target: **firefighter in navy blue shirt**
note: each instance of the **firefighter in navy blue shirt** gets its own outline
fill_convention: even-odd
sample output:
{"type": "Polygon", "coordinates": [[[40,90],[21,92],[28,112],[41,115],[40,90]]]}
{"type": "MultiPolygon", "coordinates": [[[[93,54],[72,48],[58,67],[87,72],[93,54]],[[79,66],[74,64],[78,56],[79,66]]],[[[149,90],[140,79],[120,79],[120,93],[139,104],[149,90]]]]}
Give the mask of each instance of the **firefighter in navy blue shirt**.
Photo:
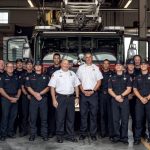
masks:
{"type": "Polygon", "coordinates": [[[33,68],[33,61],[30,59],[29,58],[26,62],[26,71],[22,76],[21,86],[22,90],[22,124],[21,122],[22,129],[22,133],[19,135],[22,137],[27,135],[28,134],[29,122],[28,124],[29,114],[29,103],[31,99],[31,95],[30,94],[27,90],[25,86],[26,77],[27,77],[33,74],[34,73],[33,68]]]}
{"type": "Polygon", "coordinates": [[[99,99],[99,103],[100,119],[100,133],[102,138],[106,137],[107,136],[111,137],[109,138],[111,139],[113,135],[112,118],[111,101],[111,97],[108,92],[108,82],[109,78],[113,75],[113,71],[110,70],[110,63],[108,59],[105,59],[102,64],[102,72],[103,78],[102,83],[100,88],[99,99]]]}
{"type": "MultiPolygon", "coordinates": [[[[140,74],[141,74],[141,69],[140,64],[141,66],[142,57],[139,55],[135,55],[133,58],[135,67],[134,71],[135,70],[134,72],[136,77],[137,76],[140,74]]],[[[144,114],[143,125],[142,134],[142,138],[147,139],[148,135],[147,137],[146,130],[146,114],[144,114]]]]}
{"type": "MultiPolygon", "coordinates": [[[[137,97],[135,110],[136,116],[136,126],[135,131],[134,144],[136,145],[140,144],[142,135],[143,123],[144,116],[146,113],[146,117],[148,122],[148,135],[150,138],[150,100],[150,74],[148,70],[149,65],[147,61],[143,59],[141,63],[141,74],[136,77],[134,81],[133,88],[134,92],[137,97]]],[[[148,139],[148,142],[150,142],[150,139],[148,139]]]]}
{"type": "MultiPolygon", "coordinates": [[[[48,130],[49,138],[51,138],[55,135],[56,125],[55,113],[55,109],[52,104],[52,99],[50,94],[49,93],[48,108],[48,130]]],[[[53,58],[53,63],[55,63],[51,66],[47,68],[47,72],[46,73],[49,77],[50,79],[52,75],[55,71],[56,71],[60,69],[60,65],[61,57],[59,53],[54,53],[53,58]]]]}
{"type": "Polygon", "coordinates": [[[112,97],[112,108],[113,120],[114,134],[112,142],[115,143],[120,141],[124,143],[124,144],[128,144],[128,129],[129,111],[129,106],[128,95],[131,91],[132,85],[132,81],[131,77],[127,75],[123,72],[124,68],[123,63],[119,60],[117,60],[115,67],[116,74],[115,74],[109,79],[108,84],[108,91],[109,93],[112,97]],[[121,125],[120,123],[121,121],[121,125]]]}
{"type": "MultiPolygon", "coordinates": [[[[18,127],[19,129],[19,133],[22,134],[22,130],[23,131],[21,123],[22,123],[22,117],[23,119],[22,114],[23,116],[22,111],[22,92],[19,100],[18,103],[18,112],[17,117],[15,121],[15,133],[18,127]]],[[[16,69],[14,70],[14,74],[18,76],[20,84],[21,84],[22,77],[25,72],[25,70],[23,68],[23,60],[21,59],[17,59],[16,62],[16,69]]]]}
{"type": "Polygon", "coordinates": [[[14,122],[16,118],[17,114],[18,106],[18,101],[21,94],[20,82],[19,81],[18,76],[14,75],[14,67],[13,63],[9,62],[6,65],[6,73],[0,79],[0,91],[2,96],[1,100],[2,104],[2,114],[1,127],[1,131],[2,135],[1,139],[3,142],[6,138],[6,136],[11,137],[9,138],[14,138],[14,122]]]}
{"type": "MultiPolygon", "coordinates": [[[[130,113],[132,120],[132,126],[133,138],[135,135],[135,109],[136,101],[136,97],[133,92],[133,89],[132,91],[128,96],[129,103],[130,109],[130,113]]],[[[133,59],[128,59],[126,63],[126,68],[127,66],[126,70],[126,74],[130,76],[132,79],[133,81],[135,78],[136,74],[134,68],[135,70],[134,63],[133,59]]]]}
{"type": "Polygon", "coordinates": [[[142,59],[140,55],[135,55],[133,58],[134,63],[135,67],[134,71],[135,69],[134,73],[135,71],[135,75],[139,75],[141,72],[140,64],[142,59]]]}
{"type": "MultiPolygon", "coordinates": [[[[0,59],[0,78],[3,76],[4,72],[5,65],[4,61],[0,59]]],[[[0,129],[1,127],[1,117],[2,113],[1,100],[1,96],[0,99],[0,129]]],[[[1,130],[0,132],[0,138],[1,136],[1,130]]]]}
{"type": "Polygon", "coordinates": [[[43,140],[46,141],[48,140],[48,131],[47,116],[48,112],[47,99],[47,93],[49,90],[48,84],[49,82],[49,77],[46,75],[42,73],[43,67],[42,68],[42,63],[39,59],[35,64],[35,73],[34,73],[28,77],[26,77],[26,82],[25,86],[26,86],[28,90],[31,95],[30,105],[29,107],[30,125],[30,136],[29,141],[34,141],[37,133],[37,128],[36,124],[38,115],[38,109],[39,111],[41,123],[41,135],[43,140]]]}

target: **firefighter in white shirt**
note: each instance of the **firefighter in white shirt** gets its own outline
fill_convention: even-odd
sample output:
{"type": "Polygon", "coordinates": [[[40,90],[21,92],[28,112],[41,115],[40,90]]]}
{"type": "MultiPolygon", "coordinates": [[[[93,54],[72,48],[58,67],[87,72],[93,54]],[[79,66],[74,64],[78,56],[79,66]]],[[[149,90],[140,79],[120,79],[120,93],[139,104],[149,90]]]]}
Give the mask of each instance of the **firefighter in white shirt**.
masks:
{"type": "Polygon", "coordinates": [[[98,95],[97,91],[99,88],[101,84],[101,80],[103,77],[99,69],[92,61],[93,61],[93,57],[91,53],[89,52],[88,51],[85,55],[85,64],[80,66],[77,71],[77,75],[79,79],[81,82],[80,88],[81,92],[80,109],[81,120],[80,131],[80,135],[79,140],[83,140],[86,138],[87,134],[88,122],[87,123],[88,117],[88,111],[90,114],[90,135],[92,140],[95,141],[97,140],[96,136],[97,128],[97,120],[98,102],[98,95]]]}
{"type": "Polygon", "coordinates": [[[54,73],[49,83],[49,85],[51,88],[51,93],[52,97],[53,105],[56,109],[56,128],[57,142],[59,143],[63,143],[64,127],[65,126],[64,124],[66,121],[66,130],[67,134],[65,138],[70,141],[75,142],[77,142],[77,138],[76,140],[74,133],[74,128],[75,110],[75,104],[76,102],[76,106],[79,102],[79,90],[78,86],[80,85],[80,82],[76,75],[73,71],[69,70],[69,61],[65,59],[61,61],[61,69],[55,72],[54,73]]]}

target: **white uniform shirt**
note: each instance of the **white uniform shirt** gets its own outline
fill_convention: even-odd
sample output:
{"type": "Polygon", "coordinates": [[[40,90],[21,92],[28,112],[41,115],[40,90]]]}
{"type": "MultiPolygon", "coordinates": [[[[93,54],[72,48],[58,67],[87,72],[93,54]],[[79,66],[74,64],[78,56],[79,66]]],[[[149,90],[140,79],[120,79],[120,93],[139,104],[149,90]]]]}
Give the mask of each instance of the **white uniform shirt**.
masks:
{"type": "Polygon", "coordinates": [[[97,81],[103,79],[102,73],[101,72],[98,67],[94,64],[90,65],[90,66],[86,64],[84,64],[80,66],[77,71],[77,75],[79,79],[81,82],[82,86],[84,90],[93,90],[97,83],[97,81]]]}
{"type": "Polygon", "coordinates": [[[48,86],[53,87],[56,89],[56,93],[62,94],[65,95],[73,94],[75,90],[73,89],[76,87],[80,85],[80,81],[79,80],[74,72],[69,70],[66,72],[64,72],[64,71],[60,69],[60,70],[57,71],[53,73],[53,74],[48,85],[48,86]]]}

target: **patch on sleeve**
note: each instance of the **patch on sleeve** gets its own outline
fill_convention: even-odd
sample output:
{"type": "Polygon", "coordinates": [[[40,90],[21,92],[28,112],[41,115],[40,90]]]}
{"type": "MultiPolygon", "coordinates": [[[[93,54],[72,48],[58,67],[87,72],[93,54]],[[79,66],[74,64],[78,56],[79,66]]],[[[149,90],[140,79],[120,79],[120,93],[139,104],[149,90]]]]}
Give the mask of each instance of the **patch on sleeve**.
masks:
{"type": "Polygon", "coordinates": [[[1,76],[0,79],[1,81],[1,76]]]}

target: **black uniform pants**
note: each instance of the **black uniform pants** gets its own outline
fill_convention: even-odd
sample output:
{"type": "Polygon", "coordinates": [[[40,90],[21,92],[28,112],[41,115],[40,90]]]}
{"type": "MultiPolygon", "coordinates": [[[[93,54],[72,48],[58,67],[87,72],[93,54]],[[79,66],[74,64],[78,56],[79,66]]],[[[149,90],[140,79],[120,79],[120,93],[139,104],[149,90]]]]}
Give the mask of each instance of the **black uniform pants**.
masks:
{"type": "Polygon", "coordinates": [[[129,112],[129,102],[127,98],[126,97],[122,103],[117,102],[113,97],[112,99],[112,104],[113,120],[114,131],[114,135],[113,137],[117,139],[126,140],[128,140],[128,128],[129,112]]]}
{"type": "Polygon", "coordinates": [[[52,103],[52,99],[50,95],[49,94],[48,105],[48,133],[51,134],[55,135],[56,129],[56,120],[55,116],[56,116],[55,112],[55,108],[52,103]]]}
{"type": "Polygon", "coordinates": [[[29,104],[30,100],[26,97],[28,96],[23,95],[22,98],[22,132],[24,133],[28,133],[29,123],[29,104]]]}
{"type": "Polygon", "coordinates": [[[73,94],[72,96],[66,96],[59,94],[57,94],[58,107],[56,109],[56,135],[64,135],[65,131],[64,129],[65,125],[66,122],[66,130],[67,136],[71,138],[74,137],[74,128],[75,112],[75,102],[73,94]]]}
{"type": "Polygon", "coordinates": [[[33,97],[32,96],[29,107],[30,123],[30,132],[31,136],[35,136],[37,133],[37,126],[38,110],[39,112],[41,123],[41,136],[43,137],[47,137],[48,133],[47,134],[48,127],[47,118],[48,114],[46,113],[48,113],[47,98],[48,97],[43,97],[41,101],[38,101],[33,97]]]}
{"type": "Polygon", "coordinates": [[[18,104],[16,103],[10,103],[9,100],[5,99],[7,98],[2,97],[1,99],[2,107],[2,115],[1,126],[1,130],[2,136],[6,136],[9,135],[14,134],[14,123],[17,116],[18,106],[18,104]]]}
{"type": "Polygon", "coordinates": [[[111,137],[113,136],[113,124],[112,113],[111,100],[111,96],[107,93],[100,92],[99,106],[100,122],[100,130],[101,136],[105,136],[109,135],[107,136],[111,137]]]}
{"type": "Polygon", "coordinates": [[[144,126],[143,122],[144,122],[145,115],[146,113],[146,118],[148,122],[148,131],[149,135],[148,135],[150,138],[150,102],[149,102],[146,104],[145,105],[143,104],[142,103],[138,98],[136,101],[135,114],[136,112],[136,121],[135,136],[135,140],[140,140],[142,135],[142,131],[144,126]]]}
{"type": "Polygon", "coordinates": [[[90,114],[90,134],[91,136],[95,136],[97,131],[97,121],[98,105],[98,94],[96,91],[94,94],[90,96],[86,96],[82,93],[81,92],[80,107],[81,123],[80,129],[81,135],[86,135],[87,133],[86,134],[88,127],[88,111],[90,114]]]}
{"type": "Polygon", "coordinates": [[[132,126],[133,138],[135,135],[135,126],[136,122],[135,113],[135,109],[136,101],[136,97],[134,96],[130,101],[129,99],[130,113],[132,120],[132,126]]]}

